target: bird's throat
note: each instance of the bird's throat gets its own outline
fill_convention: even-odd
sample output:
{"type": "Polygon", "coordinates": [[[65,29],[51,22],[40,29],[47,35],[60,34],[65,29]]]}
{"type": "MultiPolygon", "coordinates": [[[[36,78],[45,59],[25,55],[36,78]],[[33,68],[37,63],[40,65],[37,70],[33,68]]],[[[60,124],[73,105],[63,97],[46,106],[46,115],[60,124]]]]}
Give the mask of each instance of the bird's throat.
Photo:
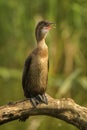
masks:
{"type": "Polygon", "coordinates": [[[42,47],[43,48],[47,46],[45,40],[46,39],[42,39],[42,40],[37,42],[37,46],[42,47]]]}

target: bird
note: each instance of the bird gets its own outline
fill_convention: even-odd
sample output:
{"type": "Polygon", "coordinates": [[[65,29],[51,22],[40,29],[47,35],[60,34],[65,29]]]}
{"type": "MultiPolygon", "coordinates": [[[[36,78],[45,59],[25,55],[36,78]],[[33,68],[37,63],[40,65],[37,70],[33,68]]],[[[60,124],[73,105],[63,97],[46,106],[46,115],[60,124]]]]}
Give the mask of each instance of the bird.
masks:
{"type": "Polygon", "coordinates": [[[36,49],[35,47],[33,51],[32,49],[32,51],[26,59],[24,65],[23,73],[22,78],[22,85],[24,92],[24,96],[29,99],[33,107],[35,107],[39,104],[43,103],[48,104],[48,102],[47,98],[45,94],[47,86],[48,79],[49,63],[48,51],[48,47],[46,43],[46,37],[48,33],[51,29],[53,24],[55,23],[52,22],[44,21],[40,21],[36,26],[35,31],[35,35],[37,44],[36,49]]]}

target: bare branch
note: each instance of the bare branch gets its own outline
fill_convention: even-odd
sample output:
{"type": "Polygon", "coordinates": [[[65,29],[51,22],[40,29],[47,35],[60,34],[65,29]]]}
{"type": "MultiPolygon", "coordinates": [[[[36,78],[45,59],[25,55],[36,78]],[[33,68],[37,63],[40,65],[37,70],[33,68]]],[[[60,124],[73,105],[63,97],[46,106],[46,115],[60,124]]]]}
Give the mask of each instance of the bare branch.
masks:
{"type": "Polygon", "coordinates": [[[72,124],[81,130],[87,130],[87,108],[81,106],[76,104],[73,100],[68,98],[66,100],[65,98],[60,100],[58,99],[54,99],[48,95],[47,94],[48,101],[48,105],[42,104],[38,105],[37,108],[33,108],[31,104],[28,99],[21,101],[13,103],[10,103],[4,106],[1,106],[0,109],[0,125],[8,122],[14,120],[22,118],[22,117],[27,115],[31,116],[38,115],[46,115],[54,117],[65,121],[71,124],[72,124]]]}

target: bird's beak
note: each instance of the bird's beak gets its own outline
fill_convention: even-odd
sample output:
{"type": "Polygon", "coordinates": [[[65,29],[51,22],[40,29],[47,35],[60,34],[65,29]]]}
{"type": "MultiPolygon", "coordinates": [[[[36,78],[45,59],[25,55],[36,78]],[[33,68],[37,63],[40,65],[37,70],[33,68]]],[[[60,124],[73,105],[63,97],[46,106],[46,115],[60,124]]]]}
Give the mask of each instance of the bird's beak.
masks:
{"type": "Polygon", "coordinates": [[[52,29],[53,28],[55,28],[55,23],[51,22],[48,22],[46,26],[43,28],[48,31],[52,29]]]}
{"type": "Polygon", "coordinates": [[[53,28],[56,28],[56,24],[52,22],[49,22],[48,27],[49,30],[53,28]]]}

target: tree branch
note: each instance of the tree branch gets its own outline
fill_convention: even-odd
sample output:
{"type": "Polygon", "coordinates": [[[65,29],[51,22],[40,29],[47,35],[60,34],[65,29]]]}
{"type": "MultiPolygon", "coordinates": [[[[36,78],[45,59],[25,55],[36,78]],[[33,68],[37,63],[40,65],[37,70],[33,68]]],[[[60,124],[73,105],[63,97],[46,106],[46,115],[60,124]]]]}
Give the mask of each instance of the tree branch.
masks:
{"type": "Polygon", "coordinates": [[[65,99],[65,98],[60,100],[58,99],[54,99],[48,95],[47,94],[48,101],[48,105],[42,104],[39,105],[35,108],[34,109],[28,99],[21,101],[13,103],[10,103],[4,106],[1,106],[0,109],[0,125],[8,122],[14,120],[22,118],[22,117],[27,115],[31,116],[38,115],[46,115],[54,117],[65,121],[71,124],[72,124],[81,130],[87,130],[87,108],[81,106],[77,104],[71,99],[69,98],[65,99]]]}

